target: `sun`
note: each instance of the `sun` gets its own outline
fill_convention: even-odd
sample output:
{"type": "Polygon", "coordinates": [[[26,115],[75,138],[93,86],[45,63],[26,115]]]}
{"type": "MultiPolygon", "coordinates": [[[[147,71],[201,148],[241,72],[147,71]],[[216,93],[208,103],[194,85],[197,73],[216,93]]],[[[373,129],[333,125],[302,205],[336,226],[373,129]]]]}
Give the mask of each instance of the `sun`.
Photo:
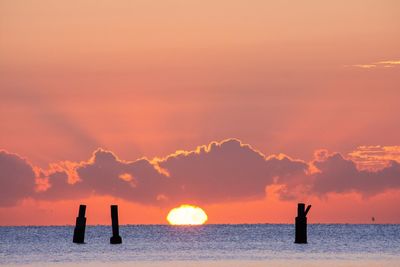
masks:
{"type": "Polygon", "coordinates": [[[174,208],[168,213],[167,220],[171,225],[201,225],[205,223],[207,221],[208,217],[204,210],[199,207],[185,204],[178,207],[174,208]]]}

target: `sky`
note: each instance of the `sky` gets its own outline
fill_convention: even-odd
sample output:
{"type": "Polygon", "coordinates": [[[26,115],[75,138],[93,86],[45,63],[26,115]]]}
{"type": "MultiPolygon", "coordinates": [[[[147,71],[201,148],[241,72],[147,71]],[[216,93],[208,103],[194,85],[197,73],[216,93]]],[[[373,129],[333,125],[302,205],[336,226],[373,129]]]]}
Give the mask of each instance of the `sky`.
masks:
{"type": "Polygon", "coordinates": [[[400,213],[396,205],[400,200],[400,62],[400,2],[395,0],[299,1],[188,1],[168,0],[66,1],[0,0],[0,225],[44,225],[73,224],[80,203],[88,204],[87,215],[89,224],[109,224],[109,204],[120,205],[120,223],[167,223],[165,218],[171,208],[184,204],[198,205],[208,213],[209,223],[293,223],[297,202],[313,204],[308,221],[316,223],[370,223],[373,216],[378,223],[400,223],[400,213]]]}

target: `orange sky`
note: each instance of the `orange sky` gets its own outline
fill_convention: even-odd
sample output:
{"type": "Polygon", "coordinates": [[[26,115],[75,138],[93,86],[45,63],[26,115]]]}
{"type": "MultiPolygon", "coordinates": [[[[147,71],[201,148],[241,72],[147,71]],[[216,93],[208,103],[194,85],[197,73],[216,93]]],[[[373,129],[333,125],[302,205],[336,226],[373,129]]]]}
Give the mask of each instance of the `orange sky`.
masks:
{"type": "MultiPolygon", "coordinates": [[[[117,203],[119,207],[120,224],[167,224],[166,217],[170,209],[139,205],[110,197],[93,197],[87,199],[66,201],[48,202],[27,200],[17,206],[10,208],[0,208],[1,225],[73,225],[78,212],[79,204],[83,203],[87,205],[86,215],[88,224],[110,224],[110,203],[117,203]]],[[[314,198],[308,200],[313,205],[308,217],[309,223],[370,223],[373,215],[378,223],[399,223],[399,214],[397,204],[400,200],[399,193],[395,191],[377,196],[370,199],[363,199],[357,195],[332,196],[328,201],[314,198]]],[[[293,223],[297,210],[297,203],[279,201],[271,197],[263,200],[243,202],[225,203],[210,205],[200,205],[208,215],[208,223],[212,224],[219,223],[293,223]]]]}
{"type": "MultiPolygon", "coordinates": [[[[0,163],[0,186],[14,188],[16,203],[0,206],[1,224],[58,224],[73,223],[79,202],[88,203],[89,223],[109,223],[108,205],[112,202],[120,203],[121,223],[165,223],[165,216],[176,201],[168,205],[146,204],[144,200],[131,199],[122,188],[110,197],[103,194],[88,194],[88,188],[81,189],[79,197],[71,195],[69,199],[39,198],[10,181],[22,178],[30,186],[27,168],[48,172],[50,164],[87,162],[99,146],[112,152],[122,161],[135,161],[140,158],[166,157],[178,150],[192,151],[198,146],[235,137],[267,156],[282,153],[309,166],[315,160],[314,151],[321,149],[340,153],[343,157],[363,166],[385,168],[388,159],[398,160],[400,125],[398,115],[400,111],[400,16],[400,2],[392,0],[309,1],[305,2],[287,1],[147,1],[49,1],[2,0],[0,6],[0,149],[4,149],[4,164],[0,163]],[[13,178],[19,170],[7,168],[12,152],[29,161],[29,167],[20,162],[22,177],[13,178]],[[357,154],[365,150],[363,146],[368,148],[368,159],[359,164],[357,154]],[[387,149],[371,148],[378,145],[387,149]],[[378,160],[371,156],[379,153],[378,160]]],[[[327,164],[321,176],[300,175],[308,184],[281,177],[280,183],[295,191],[300,187],[315,187],[306,198],[302,194],[281,199],[281,193],[259,194],[265,188],[250,186],[260,182],[249,175],[249,191],[244,194],[216,191],[216,195],[225,193],[227,199],[211,199],[211,195],[195,200],[209,213],[209,223],[264,222],[292,222],[297,201],[311,202],[314,206],[310,214],[315,222],[369,222],[372,215],[380,222],[400,222],[400,215],[393,203],[399,202],[400,177],[396,166],[390,168],[397,180],[385,172],[378,174],[357,172],[353,178],[344,166],[342,175],[350,178],[337,181],[329,164],[347,164],[333,159],[320,161],[327,164]],[[314,183],[306,179],[329,179],[314,183]],[[374,177],[385,181],[380,184],[373,181],[374,177]],[[361,185],[364,175],[368,181],[361,185]]],[[[187,179],[194,187],[200,180],[199,173],[190,173],[192,161],[185,159],[186,164],[170,165],[172,177],[182,183],[187,179]]],[[[204,181],[216,174],[228,180],[226,169],[205,165],[210,171],[204,181]]],[[[251,172],[253,162],[245,156],[247,169],[251,172]]],[[[100,190],[104,184],[90,184],[92,190],[100,190]]],[[[179,199],[191,202],[190,196],[182,194],[179,199]]],[[[269,177],[264,186],[276,186],[269,177]]],[[[226,157],[217,157],[224,164],[226,157]]],[[[228,150],[222,155],[233,155],[228,150]]]]}

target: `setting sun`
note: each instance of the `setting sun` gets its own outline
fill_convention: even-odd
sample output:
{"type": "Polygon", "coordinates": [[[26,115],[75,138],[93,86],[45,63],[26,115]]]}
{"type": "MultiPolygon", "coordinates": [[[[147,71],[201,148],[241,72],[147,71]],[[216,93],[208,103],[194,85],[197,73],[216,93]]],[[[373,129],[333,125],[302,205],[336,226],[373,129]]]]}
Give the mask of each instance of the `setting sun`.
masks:
{"type": "Polygon", "coordinates": [[[180,207],[174,208],[170,211],[167,217],[167,221],[172,225],[201,225],[205,223],[207,221],[208,217],[204,210],[199,207],[190,205],[181,205],[180,207]]]}

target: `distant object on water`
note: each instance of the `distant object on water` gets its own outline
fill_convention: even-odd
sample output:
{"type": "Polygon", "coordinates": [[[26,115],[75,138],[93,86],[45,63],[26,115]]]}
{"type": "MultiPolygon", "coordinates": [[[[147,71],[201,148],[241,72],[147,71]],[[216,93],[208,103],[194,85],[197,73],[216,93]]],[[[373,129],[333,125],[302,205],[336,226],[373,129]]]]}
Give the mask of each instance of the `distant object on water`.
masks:
{"type": "Polygon", "coordinates": [[[309,204],[305,210],[305,204],[303,203],[298,203],[298,209],[297,216],[295,219],[295,243],[304,244],[308,243],[307,242],[307,214],[312,206],[310,205],[309,204]]]}
{"type": "Polygon", "coordinates": [[[112,231],[113,235],[110,239],[110,244],[120,244],[122,243],[122,239],[120,235],[119,236],[119,231],[118,212],[118,206],[116,205],[111,205],[111,211],[112,227],[112,231]]]}
{"type": "Polygon", "coordinates": [[[86,205],[80,205],[79,209],[79,213],[77,218],[76,219],[76,225],[74,229],[74,231],[73,242],[76,243],[80,244],[84,243],[85,230],[86,224],[86,216],[85,218],[86,205]]]}
{"type": "Polygon", "coordinates": [[[375,222],[375,217],[372,217],[371,220],[373,222],[375,222]]]}

